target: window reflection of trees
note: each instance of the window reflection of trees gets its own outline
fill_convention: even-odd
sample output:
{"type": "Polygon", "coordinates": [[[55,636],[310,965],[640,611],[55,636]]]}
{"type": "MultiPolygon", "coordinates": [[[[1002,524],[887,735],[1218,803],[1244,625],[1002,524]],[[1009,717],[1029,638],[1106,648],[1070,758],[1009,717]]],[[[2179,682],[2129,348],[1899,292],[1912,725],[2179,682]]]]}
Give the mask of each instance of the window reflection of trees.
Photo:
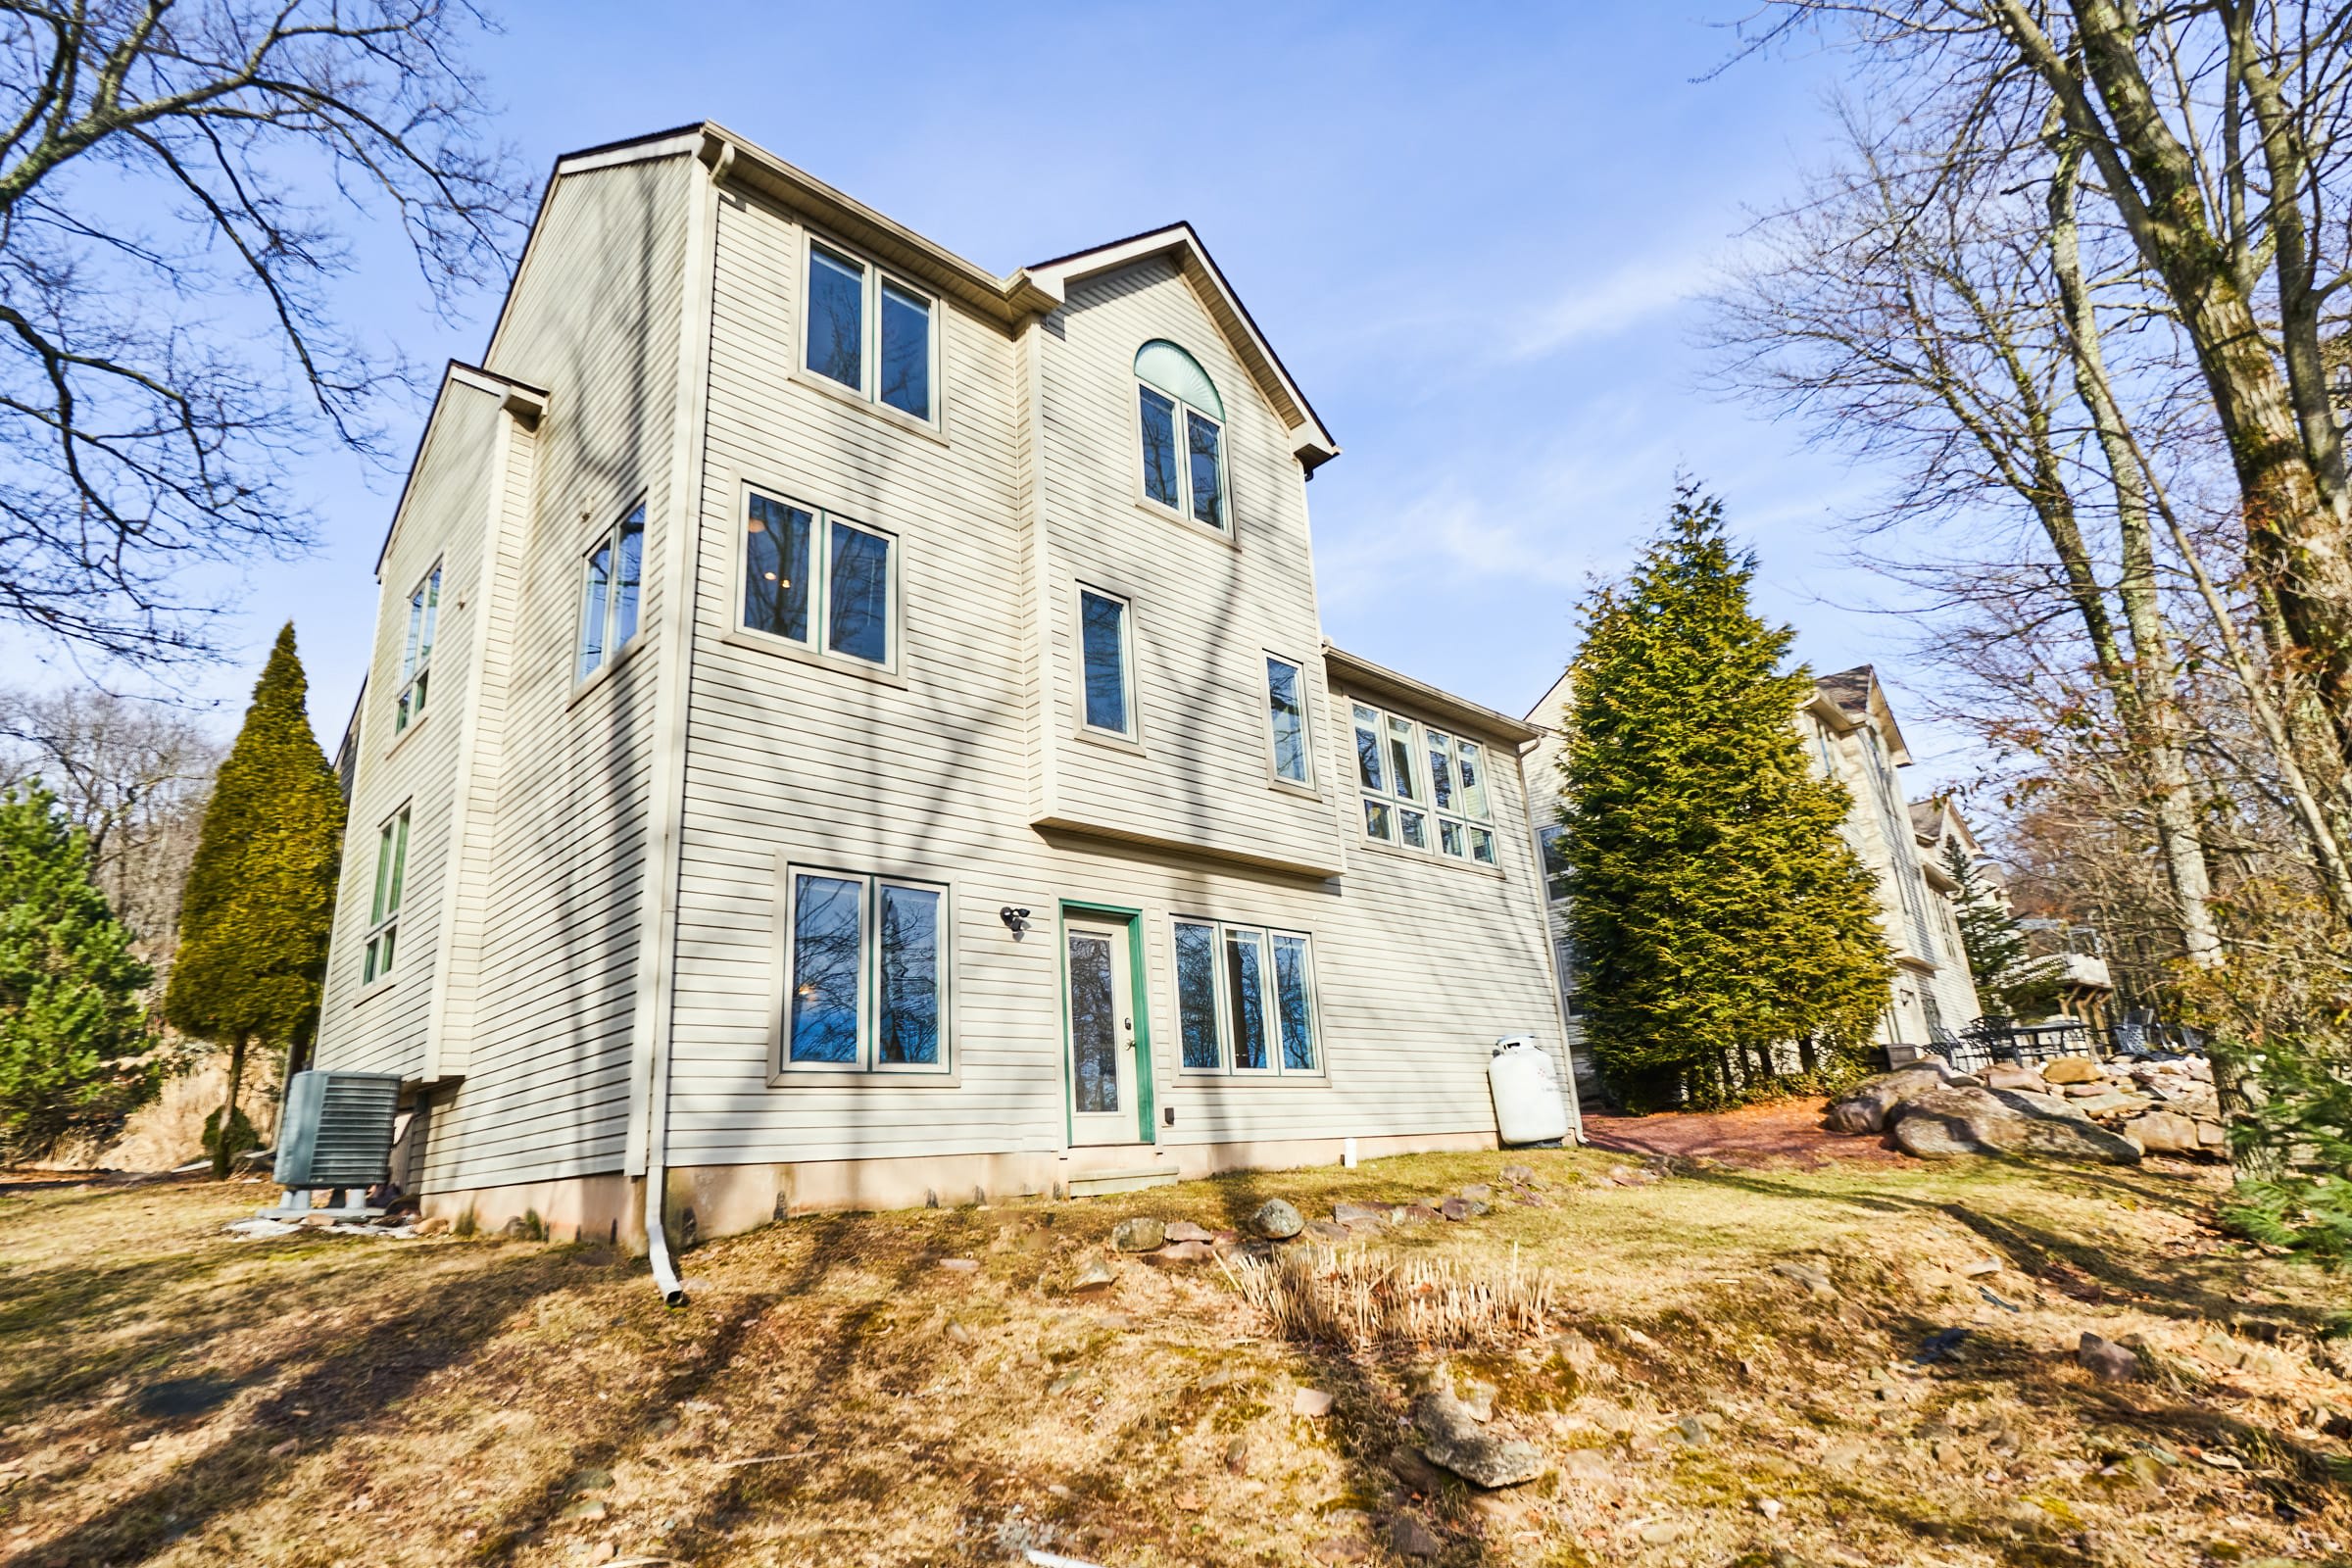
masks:
{"type": "Polygon", "coordinates": [[[1263,953],[1255,933],[1233,932],[1228,934],[1229,992],[1235,1022],[1235,1066],[1240,1069],[1262,1069],[1269,1066],[1263,994],[1263,953]]]}
{"type": "Polygon", "coordinates": [[[829,645],[832,650],[877,662],[888,661],[888,540],[837,522],[832,525],[829,584],[829,645]]]}
{"type": "Polygon", "coordinates": [[[1212,926],[1179,923],[1175,933],[1176,966],[1183,1066],[1191,1070],[1214,1070],[1222,1065],[1215,992],[1215,932],[1212,926]]]}
{"type": "Polygon", "coordinates": [[[1173,401],[1148,388],[1139,388],[1141,420],[1147,495],[1171,509],[1179,505],[1178,482],[1176,465],[1173,401]]]}
{"type": "Polygon", "coordinates": [[[809,555],[813,517],[808,512],[753,496],[747,525],[747,561],[744,614],[747,627],[806,642],[808,632],[809,555]]]}
{"type": "Polygon", "coordinates": [[[1305,942],[1300,938],[1278,935],[1273,938],[1277,997],[1285,1069],[1311,1070],[1315,1066],[1305,942]]]}
{"type": "Polygon", "coordinates": [[[791,1055],[793,1060],[852,1064],[858,1060],[858,988],[860,945],[859,885],[840,879],[804,876],[797,879],[795,899],[793,996],[791,1013],[791,1055]]]}
{"type": "Polygon", "coordinates": [[[930,418],[930,309],[925,302],[886,284],[882,288],[882,367],[880,394],[883,403],[920,418],[930,418]]]}
{"type": "Polygon", "coordinates": [[[887,886],[880,889],[880,1032],[876,1059],[893,1064],[936,1064],[940,1058],[939,932],[940,895],[926,890],[887,886]]]}
{"type": "Polygon", "coordinates": [[[1071,1029],[1078,1113],[1116,1112],[1119,1107],[1109,944],[1100,937],[1072,935],[1068,942],[1071,1029]]]}
{"type": "Polygon", "coordinates": [[[1219,432],[1214,424],[1188,411],[1186,417],[1190,460],[1193,513],[1197,519],[1211,526],[1221,527],[1223,523],[1219,454],[1219,432]]]}
{"type": "Polygon", "coordinates": [[[862,390],[862,270],[820,252],[810,252],[807,368],[855,389],[862,390]]]}
{"type": "Polygon", "coordinates": [[[1127,726],[1123,632],[1124,605],[1088,593],[1082,596],[1082,634],[1087,722],[1093,726],[1125,733],[1127,726]]]}

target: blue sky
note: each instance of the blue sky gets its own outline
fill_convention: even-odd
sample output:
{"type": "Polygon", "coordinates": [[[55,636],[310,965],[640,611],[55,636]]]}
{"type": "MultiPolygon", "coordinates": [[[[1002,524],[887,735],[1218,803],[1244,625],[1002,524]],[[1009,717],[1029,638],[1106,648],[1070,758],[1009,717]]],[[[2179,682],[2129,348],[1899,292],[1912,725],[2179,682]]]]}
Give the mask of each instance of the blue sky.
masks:
{"type": "MultiPolygon", "coordinates": [[[[1749,207],[1784,194],[1822,134],[1821,90],[1834,59],[1751,60],[1709,81],[1744,5],[1608,3],[1512,7],[1394,5],[810,7],[708,3],[690,9],[576,0],[506,5],[503,33],[476,48],[512,139],[541,171],[559,152],[712,117],[996,272],[1184,218],[1193,221],[1347,451],[1309,488],[1326,631],[1343,646],[1505,710],[1524,711],[1571,653],[1574,603],[1591,573],[1620,569],[1687,469],[1726,496],[1735,528],[1762,554],[1761,605],[1800,628],[1799,655],[1825,670],[1874,661],[1901,698],[1913,624],[1870,606],[1894,592],[1861,567],[1842,524],[1866,485],[1838,460],[1698,390],[1693,299],[1749,207]]],[[[249,661],[196,677],[187,695],[219,701],[231,724],[275,625],[294,617],[314,683],[313,717],[331,747],[362,672],[376,595],[370,569],[400,477],[331,457],[301,476],[324,516],[324,549],[307,561],[255,573],[236,632],[249,661]]],[[[456,324],[434,319],[406,259],[377,244],[345,291],[353,315],[422,361],[479,356],[497,301],[486,295],[456,324]]],[[[1907,722],[1920,761],[1911,792],[1966,766],[1962,739],[1907,722]]],[[[394,446],[406,453],[423,410],[400,411],[394,446]]]]}

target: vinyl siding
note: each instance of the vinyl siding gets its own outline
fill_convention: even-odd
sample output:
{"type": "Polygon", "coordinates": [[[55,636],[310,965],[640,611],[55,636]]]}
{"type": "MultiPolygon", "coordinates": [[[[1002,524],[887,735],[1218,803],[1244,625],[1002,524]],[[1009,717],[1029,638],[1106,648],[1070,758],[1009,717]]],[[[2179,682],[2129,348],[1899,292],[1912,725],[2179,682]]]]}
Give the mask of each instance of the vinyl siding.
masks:
{"type": "Polygon", "coordinates": [[[553,188],[486,368],[549,393],[545,416],[504,482],[528,494],[511,551],[510,613],[496,754],[476,783],[494,801],[479,906],[466,914],[480,930],[479,980],[461,1001],[466,1024],[463,1081],[436,1103],[423,1177],[443,1191],[618,1170],[627,1127],[634,998],[653,761],[652,702],[666,583],[661,577],[670,487],[689,161],[672,158],[567,175],[553,188]],[[593,542],[642,496],[649,516],[637,639],[591,684],[573,681],[582,563],[593,542]]]}
{"type": "Polygon", "coordinates": [[[472,686],[475,622],[483,608],[480,568],[484,495],[496,441],[497,398],[452,381],[437,404],[379,573],[379,610],[368,672],[320,1018],[316,1061],[322,1067],[417,1076],[425,1067],[429,998],[445,947],[442,921],[459,742],[472,686]],[[406,804],[411,815],[394,967],[389,978],[364,988],[361,982],[372,909],[380,826],[406,804]],[[443,573],[425,710],[403,734],[394,730],[409,618],[409,597],[438,561],[443,573]]]}
{"type": "Polygon", "coordinates": [[[1020,340],[956,309],[945,313],[945,442],[906,429],[794,377],[799,242],[790,214],[733,194],[720,202],[682,868],[668,1156],[677,1165],[1059,1150],[1067,1137],[1058,909],[1064,900],[1142,910],[1156,1102],[1178,1113],[1161,1144],[1492,1129],[1484,1063],[1497,1035],[1524,1032],[1560,1045],[1527,882],[1524,807],[1513,768],[1494,768],[1504,876],[1398,857],[1346,857],[1335,827],[1336,736],[1328,723],[1299,477],[1275,420],[1174,270],[1152,263],[1081,287],[1057,317],[1020,340]],[[779,864],[946,881],[953,892],[953,1077],[770,1085],[772,1023],[782,1006],[779,864]],[[742,496],[747,481],[886,529],[900,541],[905,636],[897,684],[788,657],[734,634],[742,496]],[[1308,1082],[1179,1077],[1169,921],[1180,913],[1310,933],[1328,1071],[1308,1082]],[[1131,470],[1133,352],[1152,335],[1183,341],[1216,376],[1225,401],[1240,551],[1137,507],[1131,470]],[[1068,590],[1080,574],[1137,594],[1145,756],[1088,746],[1070,735],[1068,590]],[[1305,800],[1267,783],[1261,659],[1270,645],[1308,666],[1319,796],[1305,800]],[[1160,844],[1033,824],[1040,796],[1059,799],[1062,813],[1160,844]],[[1245,864],[1271,853],[1348,870],[1344,879],[1245,864]],[[997,915],[1006,906],[1031,909],[1034,926],[1017,941],[997,915]]]}

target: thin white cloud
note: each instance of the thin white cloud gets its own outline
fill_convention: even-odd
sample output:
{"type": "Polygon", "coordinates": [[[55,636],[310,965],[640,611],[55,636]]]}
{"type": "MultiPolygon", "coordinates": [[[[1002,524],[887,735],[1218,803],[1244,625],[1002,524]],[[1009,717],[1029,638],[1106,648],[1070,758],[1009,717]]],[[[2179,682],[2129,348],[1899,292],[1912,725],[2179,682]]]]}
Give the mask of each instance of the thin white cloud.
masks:
{"type": "Polygon", "coordinates": [[[1703,291],[1714,277],[1714,263],[1693,247],[1635,260],[1597,280],[1581,280],[1514,326],[1506,322],[1506,351],[1509,358],[1523,360],[1547,356],[1581,343],[1610,336],[1670,310],[1703,291]]]}

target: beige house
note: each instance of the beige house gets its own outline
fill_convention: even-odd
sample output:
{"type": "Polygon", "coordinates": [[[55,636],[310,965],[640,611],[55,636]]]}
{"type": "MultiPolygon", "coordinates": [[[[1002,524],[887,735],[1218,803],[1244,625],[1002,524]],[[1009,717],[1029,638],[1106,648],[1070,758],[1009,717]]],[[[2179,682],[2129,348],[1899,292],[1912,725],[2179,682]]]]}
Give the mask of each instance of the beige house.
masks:
{"type": "MultiPolygon", "coordinates": [[[[1898,966],[1878,1036],[1895,1059],[1909,1059],[1924,1045],[1953,1037],[1982,1014],[1963,951],[1951,898],[1958,886],[1938,862],[1940,836],[1955,830],[1973,850],[1975,842],[1948,802],[1907,806],[1895,771],[1913,761],[1872,665],[1822,677],[1793,721],[1821,770],[1843,783],[1853,799],[1842,833],[1878,877],[1881,920],[1898,966]]],[[[1570,676],[1564,673],[1528,715],[1543,732],[1524,764],[1541,856],[1546,866],[1546,898],[1577,1092],[1587,1102],[1598,1102],[1603,1088],[1582,1042],[1574,984],[1575,960],[1567,940],[1565,888],[1554,849],[1559,808],[1560,716],[1570,697],[1570,676]]]]}
{"type": "Polygon", "coordinates": [[[1499,1038],[1525,1035],[1565,1060],[1519,751],[1537,729],[1337,650],[1321,637],[1305,482],[1340,450],[1190,227],[1181,224],[995,277],[720,127],[706,123],[562,159],[481,367],[451,367],[384,547],[374,661],[350,745],[351,819],[318,1063],[399,1074],[412,1085],[409,1180],[434,1213],[539,1214],[559,1237],[729,1232],[791,1210],[1114,1190],[1223,1169],[1495,1143],[1486,1066],[1499,1038]]]}

